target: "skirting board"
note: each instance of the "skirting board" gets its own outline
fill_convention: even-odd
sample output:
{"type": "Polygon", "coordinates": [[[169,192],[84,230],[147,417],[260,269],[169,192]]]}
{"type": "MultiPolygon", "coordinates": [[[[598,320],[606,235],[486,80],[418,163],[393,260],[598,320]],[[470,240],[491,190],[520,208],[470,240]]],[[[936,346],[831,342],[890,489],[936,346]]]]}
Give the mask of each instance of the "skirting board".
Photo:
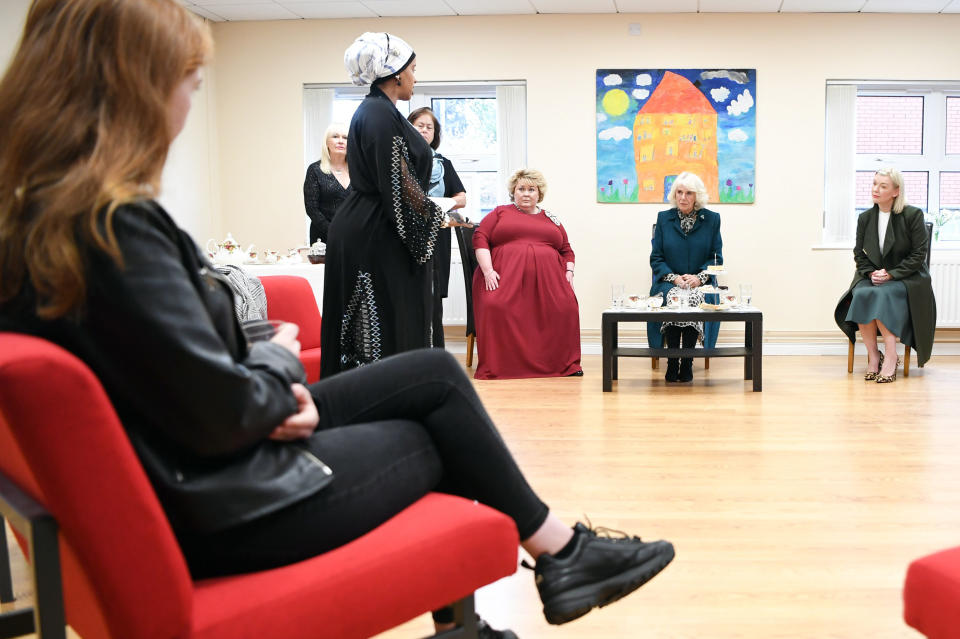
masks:
{"type": "MultiPolygon", "coordinates": [[[[846,355],[848,351],[848,342],[839,330],[828,332],[764,332],[764,355],[846,355]]],[[[960,329],[947,328],[936,330],[932,356],[960,356],[960,329]]],[[[465,353],[466,343],[462,326],[445,326],[446,350],[459,354],[465,353]]],[[[581,345],[582,353],[588,355],[601,355],[601,340],[600,331],[596,329],[586,329],[581,331],[581,345]]],[[[619,336],[619,344],[625,346],[646,346],[646,332],[642,330],[621,330],[619,336]]],[[[743,345],[742,334],[738,335],[734,331],[726,332],[721,330],[718,343],[724,345],[743,345]]],[[[865,355],[865,348],[858,338],[855,351],[856,355],[865,355]]],[[[902,345],[898,345],[898,351],[902,353],[902,345]]]]}

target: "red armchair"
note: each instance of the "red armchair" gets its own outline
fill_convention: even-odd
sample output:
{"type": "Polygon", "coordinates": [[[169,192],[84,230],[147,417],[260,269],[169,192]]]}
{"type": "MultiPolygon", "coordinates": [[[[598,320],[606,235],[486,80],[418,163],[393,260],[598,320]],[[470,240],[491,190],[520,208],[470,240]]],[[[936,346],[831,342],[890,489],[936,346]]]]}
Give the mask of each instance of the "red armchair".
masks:
{"type": "Polygon", "coordinates": [[[912,562],[908,569],[903,593],[904,603],[904,618],[907,624],[919,631],[929,639],[960,639],[960,546],[926,556],[912,562]]]}
{"type": "Polygon", "coordinates": [[[36,630],[41,638],[63,637],[64,619],[85,639],[202,639],[368,637],[456,599],[461,636],[476,636],[472,591],[516,571],[518,537],[513,521],[500,513],[462,498],[433,493],[428,495],[370,533],[334,551],[286,567],[233,577],[192,581],[165,515],[100,383],[80,360],[53,344],[37,338],[0,332],[0,513],[7,517],[29,555],[35,578],[36,612],[29,609],[0,615],[0,637],[12,637],[36,630]]]}
{"type": "Polygon", "coordinates": [[[321,317],[312,288],[305,278],[295,276],[273,275],[260,278],[267,300],[267,318],[295,323],[300,327],[299,338],[301,345],[300,358],[306,370],[308,383],[318,381],[320,374],[321,346],[321,317]]]}

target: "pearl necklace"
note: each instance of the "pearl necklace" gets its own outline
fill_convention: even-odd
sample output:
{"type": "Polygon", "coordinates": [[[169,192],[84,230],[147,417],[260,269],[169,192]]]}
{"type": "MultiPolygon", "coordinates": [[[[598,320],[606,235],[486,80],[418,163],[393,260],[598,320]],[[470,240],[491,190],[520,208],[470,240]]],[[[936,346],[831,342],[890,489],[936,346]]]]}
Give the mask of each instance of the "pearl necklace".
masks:
{"type": "Polygon", "coordinates": [[[537,215],[542,210],[538,207],[535,207],[535,211],[532,213],[528,213],[524,211],[518,206],[514,202],[513,205],[519,212],[529,215],[537,215]]]}

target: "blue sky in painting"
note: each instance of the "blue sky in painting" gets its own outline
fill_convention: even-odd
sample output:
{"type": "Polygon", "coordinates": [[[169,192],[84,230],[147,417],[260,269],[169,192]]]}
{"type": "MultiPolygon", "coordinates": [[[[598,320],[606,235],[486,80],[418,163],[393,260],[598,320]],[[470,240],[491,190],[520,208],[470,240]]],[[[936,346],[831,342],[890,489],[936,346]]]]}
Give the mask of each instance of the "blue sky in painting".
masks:
{"type": "Polygon", "coordinates": [[[687,78],[705,95],[718,114],[718,142],[719,182],[722,193],[728,179],[734,186],[738,185],[753,198],[751,185],[755,184],[756,88],[756,69],[599,69],[596,73],[597,162],[597,189],[610,188],[609,181],[622,190],[624,179],[628,180],[631,189],[636,183],[636,173],[634,168],[632,130],[636,115],[658,86],[667,70],[687,78]],[[622,115],[611,115],[603,108],[602,101],[607,92],[617,87],[629,95],[629,105],[622,115]],[[617,75],[622,80],[618,85],[615,81],[617,75]]]}

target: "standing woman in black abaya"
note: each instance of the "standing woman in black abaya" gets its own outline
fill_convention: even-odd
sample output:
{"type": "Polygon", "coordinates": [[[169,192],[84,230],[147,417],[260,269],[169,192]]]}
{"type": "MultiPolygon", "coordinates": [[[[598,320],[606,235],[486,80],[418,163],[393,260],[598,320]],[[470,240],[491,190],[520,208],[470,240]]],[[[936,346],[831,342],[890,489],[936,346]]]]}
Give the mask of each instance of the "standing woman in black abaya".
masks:
{"type": "Polygon", "coordinates": [[[433,166],[433,149],[396,108],[396,101],[412,98],[415,81],[416,57],[411,47],[399,38],[386,33],[364,33],[345,51],[344,63],[355,85],[371,84],[370,91],[356,111],[349,128],[350,151],[347,158],[352,188],[329,229],[324,290],[321,373],[324,377],[373,362],[399,352],[431,346],[432,289],[428,262],[432,256],[445,214],[425,194],[433,166]]]}

